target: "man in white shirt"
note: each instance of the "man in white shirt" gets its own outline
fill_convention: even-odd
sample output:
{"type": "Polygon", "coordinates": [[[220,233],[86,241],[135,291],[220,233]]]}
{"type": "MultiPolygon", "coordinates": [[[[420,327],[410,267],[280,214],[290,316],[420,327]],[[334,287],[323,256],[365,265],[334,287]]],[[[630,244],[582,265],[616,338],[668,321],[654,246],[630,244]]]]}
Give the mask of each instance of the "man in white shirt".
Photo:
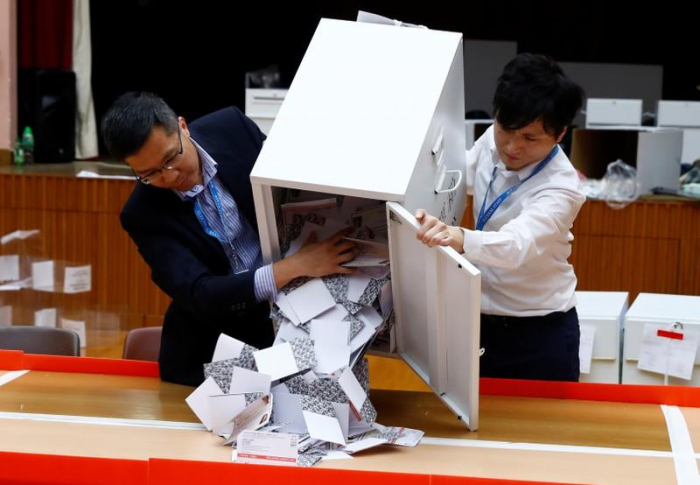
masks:
{"type": "Polygon", "coordinates": [[[467,153],[467,184],[474,201],[473,208],[476,231],[447,225],[422,210],[417,210],[416,217],[421,225],[416,237],[429,246],[448,245],[464,255],[482,271],[481,330],[481,346],[485,349],[480,364],[482,377],[493,377],[577,381],[579,376],[579,329],[575,306],[576,275],[568,262],[573,238],[570,229],[585,199],[576,171],[558,145],[582,103],[583,90],[566,76],[554,61],[542,55],[520,54],[506,65],[498,81],[493,103],[495,122],[467,153]]]}

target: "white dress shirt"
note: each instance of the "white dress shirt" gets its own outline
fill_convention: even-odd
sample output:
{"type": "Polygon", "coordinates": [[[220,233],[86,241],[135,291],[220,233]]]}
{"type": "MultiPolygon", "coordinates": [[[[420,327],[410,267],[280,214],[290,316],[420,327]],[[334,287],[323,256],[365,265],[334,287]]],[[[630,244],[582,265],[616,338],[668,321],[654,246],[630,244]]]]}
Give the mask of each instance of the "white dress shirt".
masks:
{"type": "MultiPolygon", "coordinates": [[[[464,253],[467,259],[478,267],[482,273],[481,311],[486,314],[514,316],[539,316],[558,311],[569,311],[576,303],[574,292],[577,280],[572,266],[567,260],[571,253],[572,227],[574,220],[585,200],[577,173],[561,149],[541,171],[525,182],[500,205],[481,231],[464,229],[464,253]]],[[[467,153],[467,189],[473,196],[473,214],[476,222],[495,167],[497,167],[486,208],[508,188],[527,178],[536,167],[536,162],[517,171],[507,170],[496,149],[492,125],[467,153]]]]}

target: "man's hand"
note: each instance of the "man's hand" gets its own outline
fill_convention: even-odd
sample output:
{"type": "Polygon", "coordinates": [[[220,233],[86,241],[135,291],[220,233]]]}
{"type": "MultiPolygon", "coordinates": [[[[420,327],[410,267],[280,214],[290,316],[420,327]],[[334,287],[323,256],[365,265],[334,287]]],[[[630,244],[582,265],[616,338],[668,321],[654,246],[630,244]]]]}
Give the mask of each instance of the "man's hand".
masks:
{"type": "Polygon", "coordinates": [[[352,231],[346,228],[324,241],[318,242],[316,234],[313,233],[298,252],[273,264],[273,271],[277,288],[280,289],[294,279],[302,276],[319,277],[337,273],[350,274],[355,272],[355,268],[348,268],[340,265],[354,259],[357,255],[357,243],[341,239],[352,231]]]}
{"type": "Polygon", "coordinates": [[[416,219],[421,225],[415,237],[420,240],[429,247],[433,247],[437,245],[450,246],[459,253],[463,253],[464,235],[461,228],[447,225],[435,217],[430,215],[422,209],[418,209],[415,214],[416,219]]]}

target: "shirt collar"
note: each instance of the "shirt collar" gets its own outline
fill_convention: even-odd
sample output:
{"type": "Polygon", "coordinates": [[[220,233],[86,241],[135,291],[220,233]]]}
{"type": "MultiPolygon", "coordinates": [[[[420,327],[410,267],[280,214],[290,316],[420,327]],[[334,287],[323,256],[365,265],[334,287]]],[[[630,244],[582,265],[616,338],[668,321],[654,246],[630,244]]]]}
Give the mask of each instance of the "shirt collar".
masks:
{"type": "Polygon", "coordinates": [[[183,200],[191,199],[199,195],[214,177],[216,176],[218,164],[195,140],[190,137],[190,140],[196,148],[201,165],[203,183],[195,185],[189,190],[184,192],[173,189],[173,191],[183,200]]]}

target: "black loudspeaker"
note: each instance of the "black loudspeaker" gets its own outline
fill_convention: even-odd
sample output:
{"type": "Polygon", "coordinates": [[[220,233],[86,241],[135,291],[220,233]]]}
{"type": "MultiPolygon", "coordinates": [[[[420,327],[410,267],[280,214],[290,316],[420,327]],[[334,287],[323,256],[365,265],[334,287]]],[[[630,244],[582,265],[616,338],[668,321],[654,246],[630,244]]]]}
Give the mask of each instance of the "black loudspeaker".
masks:
{"type": "Polygon", "coordinates": [[[20,137],[25,126],[30,126],[33,131],[35,142],[34,158],[36,163],[51,163],[72,162],[75,157],[75,139],[77,99],[75,73],[71,71],[52,69],[24,69],[19,71],[18,88],[18,115],[19,121],[18,130],[20,137]]]}

